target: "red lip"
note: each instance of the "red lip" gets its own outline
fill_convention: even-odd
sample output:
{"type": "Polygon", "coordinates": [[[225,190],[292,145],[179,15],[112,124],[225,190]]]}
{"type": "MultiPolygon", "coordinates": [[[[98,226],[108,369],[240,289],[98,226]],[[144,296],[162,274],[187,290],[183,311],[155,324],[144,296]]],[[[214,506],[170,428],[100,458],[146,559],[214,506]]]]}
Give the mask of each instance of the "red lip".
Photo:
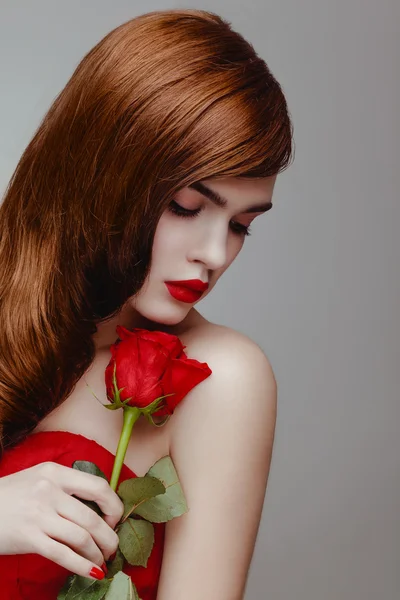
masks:
{"type": "Polygon", "coordinates": [[[208,284],[203,282],[199,280],[187,280],[183,281],[165,282],[167,288],[172,297],[181,302],[189,303],[193,303],[198,301],[201,297],[206,288],[208,288],[208,284]],[[203,288],[199,290],[193,288],[196,287],[203,288]],[[190,283],[190,287],[186,284],[190,283]]]}
{"type": "Polygon", "coordinates": [[[194,279],[190,280],[168,281],[165,283],[177,286],[184,287],[197,292],[203,292],[207,290],[209,286],[208,282],[204,282],[198,279],[194,279]]]}

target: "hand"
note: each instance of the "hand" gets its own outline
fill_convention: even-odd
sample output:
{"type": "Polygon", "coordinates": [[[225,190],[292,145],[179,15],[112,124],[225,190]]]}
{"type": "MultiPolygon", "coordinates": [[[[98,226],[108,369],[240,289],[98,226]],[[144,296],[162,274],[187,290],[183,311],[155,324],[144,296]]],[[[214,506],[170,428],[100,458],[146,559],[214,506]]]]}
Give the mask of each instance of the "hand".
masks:
{"type": "Polygon", "coordinates": [[[123,503],[105,479],[52,462],[45,462],[7,476],[0,478],[0,554],[17,554],[36,553],[45,557],[64,567],[74,573],[88,578],[93,566],[100,567],[118,548],[118,537],[114,529],[121,518],[124,510],[123,503]],[[83,499],[95,501],[105,515],[102,517],[71,494],[83,499]]]}

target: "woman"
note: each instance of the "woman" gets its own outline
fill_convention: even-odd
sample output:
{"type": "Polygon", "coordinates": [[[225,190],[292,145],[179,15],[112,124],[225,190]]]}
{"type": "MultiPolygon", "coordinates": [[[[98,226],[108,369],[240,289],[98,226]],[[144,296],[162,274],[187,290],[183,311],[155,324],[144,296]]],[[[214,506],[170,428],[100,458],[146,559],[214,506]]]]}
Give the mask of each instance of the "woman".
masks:
{"type": "Polygon", "coordinates": [[[116,324],[166,331],[180,336],[189,356],[208,363],[213,375],[194,388],[164,427],[155,428],[142,418],[136,425],[125,460],[125,470],[142,476],[159,457],[171,454],[191,510],[160,529],[151,560],[151,581],[137,583],[141,599],[242,598],[260,519],[271,457],[276,411],[276,385],[269,361],[256,343],[232,329],[206,321],[194,307],[213,287],[241,250],[251,221],[269,210],[277,174],[287,168],[292,156],[292,126],[282,89],[253,47],[217,15],[199,10],[172,10],[147,13],[115,28],[86,55],[52,105],[19,162],[0,207],[0,337],[0,423],[3,454],[0,467],[0,572],[16,583],[9,597],[37,597],[56,598],[55,591],[49,591],[54,569],[100,578],[99,569],[118,546],[114,527],[122,513],[122,503],[105,481],[69,468],[75,452],[84,448],[109,465],[121,428],[122,411],[106,412],[88,390],[87,383],[104,403],[104,371],[110,357],[109,346],[117,339],[116,324]],[[167,282],[195,279],[208,289],[197,294],[167,282]],[[97,501],[106,515],[104,521],[72,495],[97,501]],[[41,556],[43,576],[29,574],[28,554],[41,556]]]}

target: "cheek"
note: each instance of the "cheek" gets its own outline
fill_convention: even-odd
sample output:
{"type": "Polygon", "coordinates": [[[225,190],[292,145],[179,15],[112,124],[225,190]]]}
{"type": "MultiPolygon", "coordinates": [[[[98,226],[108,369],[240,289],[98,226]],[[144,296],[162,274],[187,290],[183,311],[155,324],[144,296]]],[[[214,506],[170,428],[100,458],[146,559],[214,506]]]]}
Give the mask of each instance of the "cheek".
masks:
{"type": "Polygon", "coordinates": [[[173,232],[171,231],[171,227],[165,214],[161,216],[161,217],[158,223],[155,234],[152,248],[153,256],[158,255],[169,248],[168,240],[170,243],[173,238],[173,232]]]}
{"type": "Polygon", "coordinates": [[[155,262],[161,254],[162,250],[165,245],[165,228],[161,222],[159,222],[155,234],[153,242],[152,251],[152,261],[155,262]]]}
{"type": "Polygon", "coordinates": [[[171,218],[168,213],[164,213],[161,217],[158,224],[153,242],[152,253],[152,258],[153,262],[167,261],[170,257],[175,256],[183,251],[187,242],[188,232],[188,228],[178,219],[171,218]]]}

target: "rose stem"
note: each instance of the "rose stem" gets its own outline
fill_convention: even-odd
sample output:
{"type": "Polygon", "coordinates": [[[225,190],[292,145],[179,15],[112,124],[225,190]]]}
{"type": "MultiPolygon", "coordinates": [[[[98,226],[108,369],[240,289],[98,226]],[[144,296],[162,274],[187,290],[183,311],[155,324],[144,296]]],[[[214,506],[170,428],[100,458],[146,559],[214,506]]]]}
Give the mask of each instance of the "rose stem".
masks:
{"type": "Polygon", "coordinates": [[[120,474],[124,460],[131,435],[133,426],[141,414],[140,410],[135,407],[125,406],[123,409],[124,413],[123,426],[118,445],[114,463],[110,482],[110,486],[115,492],[117,487],[120,474]]]}

